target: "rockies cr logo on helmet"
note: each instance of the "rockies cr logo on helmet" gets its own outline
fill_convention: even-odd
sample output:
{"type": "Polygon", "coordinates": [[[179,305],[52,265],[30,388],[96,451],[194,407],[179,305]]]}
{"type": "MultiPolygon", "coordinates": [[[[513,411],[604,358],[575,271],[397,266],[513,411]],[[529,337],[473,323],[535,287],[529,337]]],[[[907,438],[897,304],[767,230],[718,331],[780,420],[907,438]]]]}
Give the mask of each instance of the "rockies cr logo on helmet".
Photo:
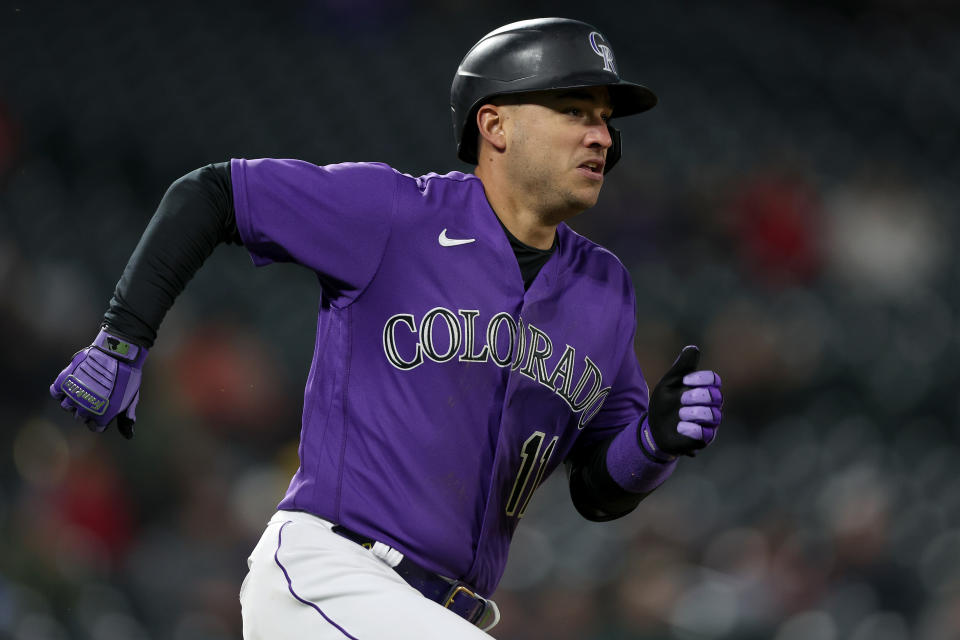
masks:
{"type": "Polygon", "coordinates": [[[589,35],[589,42],[592,49],[595,53],[603,58],[604,66],[604,70],[617,73],[613,52],[611,48],[604,41],[603,35],[596,31],[592,31],[589,35]]]}

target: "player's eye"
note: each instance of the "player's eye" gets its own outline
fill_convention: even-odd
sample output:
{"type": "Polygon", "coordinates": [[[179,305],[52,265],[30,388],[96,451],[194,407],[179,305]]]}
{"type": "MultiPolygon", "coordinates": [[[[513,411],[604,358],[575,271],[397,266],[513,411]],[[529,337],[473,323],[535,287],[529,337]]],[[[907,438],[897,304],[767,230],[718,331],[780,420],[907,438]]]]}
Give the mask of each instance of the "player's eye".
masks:
{"type": "Polygon", "coordinates": [[[565,113],[575,117],[578,117],[582,115],[582,110],[576,107],[569,107],[565,109],[565,113]]]}

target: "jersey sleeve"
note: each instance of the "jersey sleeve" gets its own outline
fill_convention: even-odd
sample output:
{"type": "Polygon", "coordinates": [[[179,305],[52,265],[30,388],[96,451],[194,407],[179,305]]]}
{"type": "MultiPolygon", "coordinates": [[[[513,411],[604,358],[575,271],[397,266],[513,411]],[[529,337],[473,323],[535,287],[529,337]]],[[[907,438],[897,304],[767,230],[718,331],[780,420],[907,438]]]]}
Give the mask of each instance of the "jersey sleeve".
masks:
{"type": "Polygon", "coordinates": [[[578,438],[576,447],[588,446],[610,438],[627,426],[638,421],[647,411],[649,400],[649,390],[634,350],[634,340],[636,329],[636,303],[630,284],[630,294],[629,303],[624,305],[625,309],[619,332],[620,356],[620,364],[610,385],[610,391],[598,413],[592,418],[578,438]]]}
{"type": "Polygon", "coordinates": [[[348,304],[366,287],[376,273],[390,232],[395,206],[399,174],[387,165],[372,163],[349,163],[321,166],[298,160],[278,159],[233,159],[230,164],[238,231],[255,264],[260,266],[273,262],[294,262],[315,271],[326,293],[337,303],[348,304]]]}

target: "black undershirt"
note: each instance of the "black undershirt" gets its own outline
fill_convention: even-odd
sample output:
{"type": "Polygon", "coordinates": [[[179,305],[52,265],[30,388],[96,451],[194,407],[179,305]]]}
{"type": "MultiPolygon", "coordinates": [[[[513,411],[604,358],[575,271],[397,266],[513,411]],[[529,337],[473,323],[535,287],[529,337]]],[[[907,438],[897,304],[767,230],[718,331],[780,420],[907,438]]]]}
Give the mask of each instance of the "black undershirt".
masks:
{"type": "Polygon", "coordinates": [[[509,241],[519,265],[525,289],[529,289],[533,280],[555,251],[557,246],[557,237],[555,233],[553,245],[548,250],[542,250],[523,243],[512,234],[498,217],[501,226],[509,241]]]}
{"type": "Polygon", "coordinates": [[[191,172],[174,182],[166,192],[126,266],[104,316],[104,323],[121,336],[144,347],[152,347],[162,320],[188,282],[220,243],[242,244],[236,225],[229,162],[208,165],[191,172]]]}
{"type": "MultiPolygon", "coordinates": [[[[237,229],[229,162],[207,165],[184,176],[173,183],[164,196],[132,255],[119,281],[104,317],[104,324],[117,334],[144,347],[152,347],[162,320],[188,282],[220,243],[243,244],[237,229]]],[[[606,452],[610,444],[609,440],[587,448],[576,449],[567,460],[571,497],[576,508],[586,519],[599,521],[616,519],[632,511],[646,495],[624,491],[611,477],[606,465],[606,452]]],[[[526,289],[556,249],[557,239],[549,250],[541,250],[522,243],[503,227],[517,260],[526,289]]]]}

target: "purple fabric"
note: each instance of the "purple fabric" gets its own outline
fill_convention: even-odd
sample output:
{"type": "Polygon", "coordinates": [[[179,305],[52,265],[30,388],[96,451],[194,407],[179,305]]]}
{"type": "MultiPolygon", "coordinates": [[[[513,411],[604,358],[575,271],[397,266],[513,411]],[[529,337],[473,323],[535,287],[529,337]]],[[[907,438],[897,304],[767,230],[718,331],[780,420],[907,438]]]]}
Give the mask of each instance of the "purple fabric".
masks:
{"type": "Polygon", "coordinates": [[[289,592],[298,601],[312,608],[320,614],[325,621],[341,632],[344,636],[353,640],[358,640],[332,620],[314,603],[299,596],[295,591],[293,587],[291,578],[288,571],[281,562],[279,558],[279,553],[282,542],[282,536],[283,530],[287,525],[292,523],[292,521],[286,521],[280,528],[278,535],[278,542],[274,557],[276,563],[283,573],[287,582],[289,592]]]}
{"type": "Polygon", "coordinates": [[[261,160],[232,160],[231,168],[238,229],[255,263],[259,266],[273,262],[295,262],[311,269],[320,275],[326,296],[338,306],[349,304],[371,280],[379,265],[390,232],[400,175],[386,165],[349,163],[319,167],[302,161],[265,159],[261,160]]]}
{"type": "Polygon", "coordinates": [[[681,421],[694,421],[714,425],[720,424],[721,419],[721,413],[719,409],[715,407],[705,406],[684,406],[679,409],[679,417],[681,421]]]}
{"type": "Polygon", "coordinates": [[[239,231],[256,264],[290,259],[316,271],[322,290],[315,349],[305,391],[298,468],[280,508],[305,510],[396,548],[426,569],[470,583],[485,597],[494,591],[505,566],[509,543],[529,493],[567,457],[572,448],[611,437],[647,411],[647,388],[633,351],[636,312],[633,287],[626,269],[613,255],[560,224],[556,251],[526,291],[512,249],[477,177],[457,172],[413,178],[378,164],[350,164],[322,167],[291,160],[233,160],[231,167],[239,231]],[[475,240],[452,246],[439,240],[444,229],[448,238],[475,240]],[[531,472],[518,484],[521,467],[531,472]]]}
{"type": "Polygon", "coordinates": [[[651,459],[641,448],[638,431],[640,424],[635,422],[616,436],[607,452],[607,464],[610,475],[625,490],[636,493],[647,493],[661,485],[672,473],[678,464],[675,458],[658,462],[651,459]]]}
{"type": "Polygon", "coordinates": [[[677,431],[681,434],[707,444],[713,442],[716,436],[717,429],[722,419],[722,413],[721,409],[723,401],[720,376],[711,371],[698,371],[684,376],[684,383],[691,385],[702,385],[686,391],[681,395],[681,405],[678,414],[680,421],[677,426],[677,431]]]}
{"type": "Polygon", "coordinates": [[[131,422],[135,420],[135,410],[138,402],[142,366],[148,351],[104,330],[100,330],[92,345],[76,353],[71,362],[58,376],[50,388],[51,395],[60,402],[63,409],[73,413],[76,420],[85,423],[94,431],[102,432],[111,421],[119,415],[126,417],[131,422]]]}
{"type": "Polygon", "coordinates": [[[715,437],[716,429],[712,427],[708,427],[697,423],[682,421],[677,424],[677,431],[685,436],[702,441],[707,444],[711,443],[715,437]]]}
{"type": "Polygon", "coordinates": [[[664,463],[672,461],[678,457],[660,449],[653,435],[649,420],[649,416],[644,416],[639,425],[639,445],[647,456],[658,462],[664,463]]]}
{"type": "Polygon", "coordinates": [[[711,385],[717,387],[721,386],[721,381],[719,375],[712,371],[697,371],[684,376],[683,381],[684,385],[701,386],[711,385]]]}
{"type": "Polygon", "coordinates": [[[697,405],[720,406],[722,402],[722,396],[720,388],[713,386],[707,387],[697,387],[684,392],[681,397],[681,403],[684,405],[697,405]]]}

